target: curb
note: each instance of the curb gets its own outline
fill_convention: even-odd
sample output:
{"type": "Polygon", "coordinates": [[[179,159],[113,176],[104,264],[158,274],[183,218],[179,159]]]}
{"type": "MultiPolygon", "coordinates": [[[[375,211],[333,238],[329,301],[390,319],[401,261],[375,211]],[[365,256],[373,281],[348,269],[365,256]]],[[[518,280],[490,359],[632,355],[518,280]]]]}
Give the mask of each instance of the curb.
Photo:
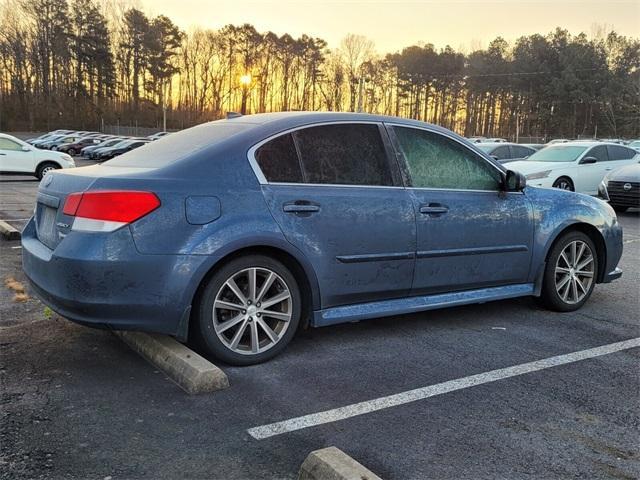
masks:
{"type": "Polygon", "coordinates": [[[299,471],[298,480],[380,480],[382,479],[336,447],[329,447],[311,452],[304,461],[299,471]]]}
{"type": "Polygon", "coordinates": [[[21,234],[18,230],[8,223],[4,221],[0,220],[0,234],[7,240],[21,240],[21,234]]]}
{"type": "Polygon", "coordinates": [[[229,386],[228,378],[224,372],[216,366],[170,336],[130,331],[114,331],[125,343],[143,357],[163,371],[176,383],[189,394],[195,394],[211,392],[224,389],[229,386]]]}

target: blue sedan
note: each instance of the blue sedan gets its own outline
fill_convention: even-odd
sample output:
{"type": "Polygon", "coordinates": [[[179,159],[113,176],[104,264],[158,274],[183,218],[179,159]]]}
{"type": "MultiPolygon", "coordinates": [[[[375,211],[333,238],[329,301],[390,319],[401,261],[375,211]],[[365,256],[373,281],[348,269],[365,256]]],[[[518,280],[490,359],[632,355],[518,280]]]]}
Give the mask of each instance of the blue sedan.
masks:
{"type": "Polygon", "coordinates": [[[90,326],[157,332],[195,340],[212,355],[231,364],[244,365],[266,361],[282,351],[299,329],[523,296],[536,296],[550,309],[567,312],[578,309],[588,300],[596,283],[607,283],[621,276],[617,265],[622,253],[622,232],[612,208],[599,199],[566,191],[528,187],[522,174],[510,171],[463,138],[443,128],[416,121],[364,114],[291,112],[245,116],[234,115],[176,133],[100,165],[54,172],[44,178],[39,188],[35,213],[22,235],[23,267],[36,292],[53,310],[74,321],[90,326]]]}

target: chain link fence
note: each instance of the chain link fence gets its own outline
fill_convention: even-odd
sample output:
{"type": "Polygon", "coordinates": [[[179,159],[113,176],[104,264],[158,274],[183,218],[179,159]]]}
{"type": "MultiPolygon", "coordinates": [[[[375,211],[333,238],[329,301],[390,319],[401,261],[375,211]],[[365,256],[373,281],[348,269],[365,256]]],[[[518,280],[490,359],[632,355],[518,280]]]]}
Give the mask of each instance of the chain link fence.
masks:
{"type": "Polygon", "coordinates": [[[138,137],[145,137],[162,131],[162,128],[146,127],[133,126],[113,125],[105,125],[103,133],[107,134],[138,137]]]}

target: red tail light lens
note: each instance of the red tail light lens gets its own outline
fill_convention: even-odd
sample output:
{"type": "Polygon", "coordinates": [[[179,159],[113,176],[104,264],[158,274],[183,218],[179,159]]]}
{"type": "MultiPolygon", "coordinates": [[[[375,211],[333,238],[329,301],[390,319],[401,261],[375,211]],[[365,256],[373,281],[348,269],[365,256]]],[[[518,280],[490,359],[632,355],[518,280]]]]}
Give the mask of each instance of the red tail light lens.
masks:
{"type": "Polygon", "coordinates": [[[90,191],[81,193],[73,193],[67,196],[63,210],[64,214],[72,216],[108,222],[131,223],[148,214],[160,206],[160,201],[154,193],[139,191],[90,191]]]}

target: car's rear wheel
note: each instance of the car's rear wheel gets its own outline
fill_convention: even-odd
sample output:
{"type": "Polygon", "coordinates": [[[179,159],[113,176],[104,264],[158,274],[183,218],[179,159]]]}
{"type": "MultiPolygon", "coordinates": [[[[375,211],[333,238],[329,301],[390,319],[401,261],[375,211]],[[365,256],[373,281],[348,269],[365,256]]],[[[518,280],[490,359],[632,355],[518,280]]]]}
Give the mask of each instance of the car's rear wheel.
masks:
{"type": "Polygon", "coordinates": [[[545,271],[541,299],[545,306],[553,310],[565,312],[577,310],[588,300],[594,288],[599,268],[595,245],[587,235],[577,230],[564,235],[556,241],[549,255],[545,271]]]}
{"type": "Polygon", "coordinates": [[[575,191],[575,189],[573,183],[571,179],[567,177],[561,177],[557,179],[556,180],[552,186],[555,188],[557,188],[570,191],[575,191]]]}
{"type": "Polygon", "coordinates": [[[74,148],[69,148],[68,152],[67,153],[72,156],[76,155],[77,152],[76,151],[74,148]]]}
{"type": "Polygon", "coordinates": [[[261,255],[247,255],[233,260],[222,267],[210,278],[200,294],[196,312],[195,327],[199,343],[212,355],[230,364],[237,365],[249,365],[263,362],[279,354],[293,338],[300,320],[301,310],[301,295],[295,278],[288,268],[280,262],[270,257],[261,255]]]}
{"type": "Polygon", "coordinates": [[[60,166],[56,164],[51,162],[47,162],[42,164],[38,166],[36,173],[37,178],[41,180],[47,174],[54,170],[59,169],[60,169],[60,166]]]}

